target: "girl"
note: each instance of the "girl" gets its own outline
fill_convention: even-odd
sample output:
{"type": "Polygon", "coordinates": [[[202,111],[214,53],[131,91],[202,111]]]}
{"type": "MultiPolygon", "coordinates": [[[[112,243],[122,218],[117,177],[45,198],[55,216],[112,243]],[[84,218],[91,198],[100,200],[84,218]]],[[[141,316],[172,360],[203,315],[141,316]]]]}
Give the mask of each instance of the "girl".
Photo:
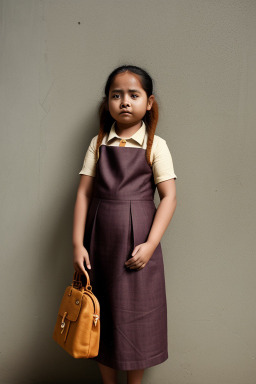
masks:
{"type": "Polygon", "coordinates": [[[92,138],[84,159],[74,212],[73,233],[73,262],[75,270],[85,274],[85,262],[93,290],[100,303],[101,328],[99,354],[93,358],[98,364],[104,384],[117,384],[117,370],[127,370],[127,384],[140,384],[145,368],[159,364],[168,359],[167,334],[167,309],[163,257],[160,241],[174,213],[176,206],[176,193],[175,178],[172,157],[165,140],[155,134],[158,117],[158,106],[153,93],[152,79],[147,72],[139,67],[129,65],[116,68],[109,76],[105,86],[105,95],[100,106],[100,127],[98,135],[92,138]],[[154,195],[156,186],[161,200],[157,210],[154,203],[154,195]]]}

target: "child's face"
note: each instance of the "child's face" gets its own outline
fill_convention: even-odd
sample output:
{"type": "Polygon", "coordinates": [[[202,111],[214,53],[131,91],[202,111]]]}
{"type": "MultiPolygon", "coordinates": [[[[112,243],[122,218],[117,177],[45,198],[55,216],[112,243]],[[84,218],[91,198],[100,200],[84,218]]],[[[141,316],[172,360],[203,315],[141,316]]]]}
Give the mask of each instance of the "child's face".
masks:
{"type": "Polygon", "coordinates": [[[108,102],[109,111],[112,117],[121,125],[126,126],[130,126],[137,123],[142,120],[147,110],[150,110],[153,104],[154,98],[152,94],[147,100],[147,95],[141,85],[139,76],[135,74],[129,72],[125,72],[119,74],[115,76],[114,80],[110,88],[108,102]],[[131,113],[127,114],[122,113],[123,110],[129,111],[131,113]]]}

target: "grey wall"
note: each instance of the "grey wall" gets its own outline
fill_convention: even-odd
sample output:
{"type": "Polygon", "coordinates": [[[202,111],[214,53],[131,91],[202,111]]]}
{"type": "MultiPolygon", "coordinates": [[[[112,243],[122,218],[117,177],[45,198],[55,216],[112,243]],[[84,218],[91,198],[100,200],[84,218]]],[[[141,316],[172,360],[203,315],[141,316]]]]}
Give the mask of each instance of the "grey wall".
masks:
{"type": "MultiPolygon", "coordinates": [[[[159,0],[155,1],[119,0],[42,0],[2,0],[0,4],[1,18],[1,198],[0,202],[1,212],[1,344],[1,384],[101,383],[98,367],[95,362],[74,359],[64,352],[51,338],[61,297],[73,276],[72,251],[72,216],[81,167],[86,149],[98,129],[97,111],[107,76],[118,65],[129,63],[141,66],[149,71],[155,82],[160,111],[157,134],[166,139],[172,154],[177,178],[177,209],[162,241],[164,256],[168,304],[169,360],[145,371],[143,384],[252,384],[256,383],[255,230],[255,199],[256,37],[256,1],[159,0]]],[[[124,383],[125,375],[120,371],[120,383],[124,383]]]]}

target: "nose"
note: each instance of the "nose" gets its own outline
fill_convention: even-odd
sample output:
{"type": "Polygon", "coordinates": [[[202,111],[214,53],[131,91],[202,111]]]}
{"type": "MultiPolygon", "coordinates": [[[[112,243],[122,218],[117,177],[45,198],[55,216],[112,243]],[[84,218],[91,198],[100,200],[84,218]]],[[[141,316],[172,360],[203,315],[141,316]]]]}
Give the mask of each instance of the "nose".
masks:
{"type": "Polygon", "coordinates": [[[127,100],[126,102],[126,98],[124,98],[121,103],[121,107],[125,107],[130,106],[130,104],[127,100]]]}

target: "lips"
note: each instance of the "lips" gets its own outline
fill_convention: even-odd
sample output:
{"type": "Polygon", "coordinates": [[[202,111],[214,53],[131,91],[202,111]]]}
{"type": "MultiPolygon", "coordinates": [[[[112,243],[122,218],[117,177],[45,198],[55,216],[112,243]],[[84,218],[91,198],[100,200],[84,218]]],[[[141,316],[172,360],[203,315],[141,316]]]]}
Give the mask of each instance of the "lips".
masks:
{"type": "Polygon", "coordinates": [[[131,114],[131,112],[127,111],[123,111],[119,114],[128,113],[126,114],[131,114]]]}

